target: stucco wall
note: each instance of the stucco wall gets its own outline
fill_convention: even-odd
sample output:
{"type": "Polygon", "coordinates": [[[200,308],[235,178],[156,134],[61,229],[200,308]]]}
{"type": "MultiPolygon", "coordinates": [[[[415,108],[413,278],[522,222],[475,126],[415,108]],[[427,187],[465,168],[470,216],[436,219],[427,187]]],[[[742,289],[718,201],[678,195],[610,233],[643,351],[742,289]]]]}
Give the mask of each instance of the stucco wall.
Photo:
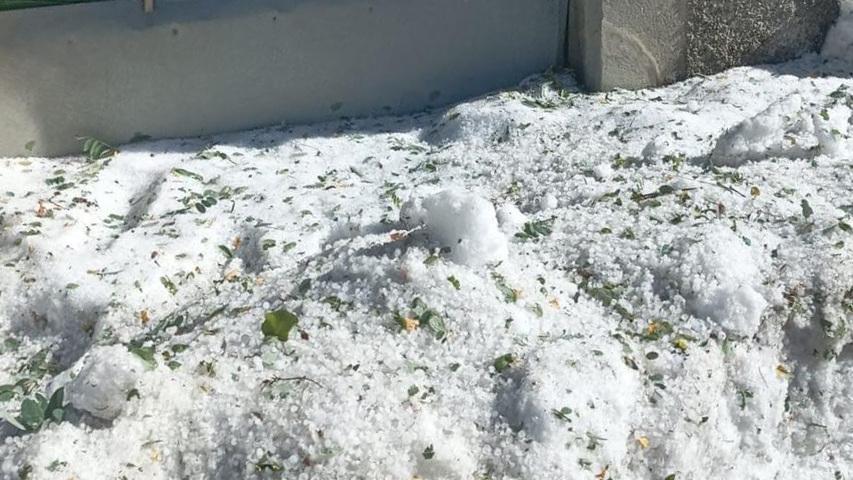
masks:
{"type": "Polygon", "coordinates": [[[192,136],[287,122],[307,122],[346,116],[407,112],[445,104],[514,84],[530,75],[562,61],[567,0],[158,0],[156,12],[144,15],[137,0],[112,1],[0,13],[0,155],[57,155],[80,151],[76,136],[93,136],[115,144],[125,142],[139,134],[155,137],[192,136]],[[32,152],[24,147],[34,141],[32,152]]]}

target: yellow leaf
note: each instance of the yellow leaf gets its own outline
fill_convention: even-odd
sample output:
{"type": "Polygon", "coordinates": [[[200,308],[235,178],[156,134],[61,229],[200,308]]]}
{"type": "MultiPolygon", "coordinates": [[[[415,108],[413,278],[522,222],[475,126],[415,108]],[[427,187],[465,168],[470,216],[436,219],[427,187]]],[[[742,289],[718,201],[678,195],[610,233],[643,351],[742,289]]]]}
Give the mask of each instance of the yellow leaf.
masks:
{"type": "Polygon", "coordinates": [[[647,335],[649,336],[653,336],[658,331],[659,327],[659,326],[656,322],[652,321],[653,322],[650,322],[647,328],[647,335]]]}
{"type": "Polygon", "coordinates": [[[420,322],[416,319],[408,317],[404,317],[402,320],[402,325],[405,330],[410,332],[416,331],[420,324],[420,322]]]}
{"type": "Polygon", "coordinates": [[[646,449],[650,447],[650,440],[645,436],[641,436],[636,438],[636,440],[639,445],[644,449],[646,449]]]}

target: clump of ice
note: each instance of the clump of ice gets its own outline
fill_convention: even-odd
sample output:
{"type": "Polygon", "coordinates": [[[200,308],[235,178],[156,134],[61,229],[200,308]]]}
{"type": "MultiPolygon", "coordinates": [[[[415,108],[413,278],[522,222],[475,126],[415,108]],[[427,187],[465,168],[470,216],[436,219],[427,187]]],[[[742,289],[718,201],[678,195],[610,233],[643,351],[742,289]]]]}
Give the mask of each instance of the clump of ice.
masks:
{"type": "Polygon", "coordinates": [[[533,124],[544,124],[541,113],[514,102],[496,104],[485,99],[465,104],[458,105],[448,112],[437,126],[423,135],[423,140],[430,144],[439,145],[458,143],[474,145],[509,142],[521,131],[533,124]]]}
{"type": "Polygon", "coordinates": [[[505,234],[511,235],[520,231],[527,219],[526,215],[523,214],[517,206],[511,203],[506,203],[498,206],[496,213],[500,228],[505,234]]]}
{"type": "Polygon", "coordinates": [[[477,471],[477,460],[472,454],[471,445],[467,442],[462,428],[455,427],[431,412],[425,412],[411,429],[418,434],[417,440],[412,442],[411,449],[412,455],[415,459],[415,467],[419,478],[438,478],[458,480],[463,480],[473,478],[477,471]],[[423,444],[429,441],[430,453],[424,454],[423,444]]]}
{"type": "Polygon", "coordinates": [[[614,171],[610,163],[600,163],[593,168],[593,174],[596,179],[600,181],[604,181],[609,179],[613,177],[614,171]]]}
{"type": "Polygon", "coordinates": [[[651,140],[643,149],[642,154],[643,159],[650,162],[658,162],[668,155],[676,153],[674,142],[672,139],[662,136],[658,136],[651,140]]]}
{"type": "Polygon", "coordinates": [[[603,465],[616,465],[619,458],[624,458],[630,445],[631,423],[634,406],[632,401],[640,392],[639,379],[622,359],[622,349],[611,340],[591,339],[582,343],[571,340],[558,342],[531,353],[525,360],[523,367],[510,374],[497,393],[496,406],[501,419],[513,430],[518,432],[516,441],[525,446],[521,449],[506,449],[518,456],[507,460],[512,465],[510,478],[584,478],[583,459],[603,465]]]}
{"type": "Polygon", "coordinates": [[[762,277],[759,265],[749,246],[736,234],[730,229],[723,226],[717,226],[707,231],[700,242],[685,240],[676,270],[681,284],[681,292],[687,299],[691,308],[698,317],[710,319],[728,332],[740,336],[752,336],[758,329],[762,315],[768,303],[760,292],[762,281],[762,277]]]}
{"type": "Polygon", "coordinates": [[[814,132],[814,125],[810,115],[804,112],[804,101],[800,95],[792,95],[772,104],[766,109],[754,117],[746,119],[719,138],[712,154],[713,163],[730,166],[738,166],[746,162],[774,157],[801,158],[808,156],[809,150],[817,145],[807,134],[814,132]]]}
{"type": "Polygon", "coordinates": [[[107,420],[113,420],[121,414],[127,401],[127,395],[134,387],[144,368],[142,363],[122,346],[107,346],[105,347],[96,347],[84,358],[82,368],[77,376],[66,388],[70,403],[79,410],[84,411],[96,417],[107,420]]]}
{"type": "Polygon", "coordinates": [[[851,111],[849,107],[830,98],[826,103],[817,105],[805,101],[801,95],[791,95],[772,104],[756,116],[746,119],[719,138],[712,153],[712,161],[717,164],[731,166],[738,166],[750,161],[756,161],[771,158],[790,158],[794,159],[809,158],[822,154],[833,156],[843,151],[848,144],[851,111]]]}
{"type": "Polygon", "coordinates": [[[415,198],[408,201],[401,210],[401,219],[409,229],[422,228],[419,234],[426,237],[431,246],[450,249],[449,258],[454,262],[470,266],[476,266],[504,261],[508,253],[508,243],[506,237],[500,230],[494,206],[489,201],[468,192],[457,190],[447,190],[422,198],[415,198]]]}
{"type": "Polygon", "coordinates": [[[543,195],[538,201],[538,206],[540,211],[545,211],[552,210],[559,207],[559,202],[556,196],[550,192],[543,195]]]}

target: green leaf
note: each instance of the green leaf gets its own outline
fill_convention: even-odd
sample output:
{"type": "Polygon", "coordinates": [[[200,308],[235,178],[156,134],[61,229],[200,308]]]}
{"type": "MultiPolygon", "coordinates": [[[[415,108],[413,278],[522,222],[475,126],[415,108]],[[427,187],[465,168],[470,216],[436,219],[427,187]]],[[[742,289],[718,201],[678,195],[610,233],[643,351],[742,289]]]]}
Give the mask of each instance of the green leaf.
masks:
{"type": "Polygon", "coordinates": [[[33,140],[28,142],[27,142],[24,147],[27,152],[32,152],[36,144],[37,143],[33,140]]]}
{"type": "Polygon", "coordinates": [[[434,448],[432,444],[430,444],[423,452],[422,454],[424,459],[429,460],[430,460],[435,457],[435,452],[434,448]]]}
{"type": "Polygon", "coordinates": [[[223,245],[219,245],[218,247],[228,259],[232,259],[234,255],[233,254],[232,252],[227,246],[223,245]]]}
{"type": "Polygon", "coordinates": [[[282,341],[287,341],[292,328],[298,324],[298,318],[292,313],[284,309],[266,313],[264,321],[262,325],[262,333],[267,337],[274,337],[282,341]]]}
{"type": "Polygon", "coordinates": [[[461,286],[460,281],[454,276],[450,276],[446,278],[456,290],[460,290],[461,286]]]}
{"type": "Polygon", "coordinates": [[[175,295],[177,293],[178,289],[177,287],[168,276],[164,276],[160,278],[161,284],[168,290],[171,295],[175,295]]]}
{"type": "Polygon", "coordinates": [[[207,150],[197,154],[196,158],[201,159],[208,160],[218,158],[224,160],[226,160],[230,157],[226,154],[217,150],[207,150]]]}
{"type": "Polygon", "coordinates": [[[45,414],[49,419],[57,423],[61,422],[64,417],[64,388],[61,387],[54,392],[49,401],[46,407],[45,414]]]}
{"type": "Polygon", "coordinates": [[[516,234],[515,236],[520,239],[525,240],[537,239],[551,234],[553,229],[553,220],[544,220],[540,221],[526,222],[521,232],[516,234]]]}
{"type": "Polygon", "coordinates": [[[440,340],[447,336],[447,332],[445,324],[441,316],[432,310],[428,310],[419,317],[420,324],[426,324],[427,328],[432,331],[436,338],[440,340]]]}
{"type": "Polygon", "coordinates": [[[128,349],[130,352],[140,358],[146,365],[149,369],[153,369],[157,366],[157,362],[155,356],[155,349],[152,347],[133,347],[128,349]]]}
{"type": "Polygon", "coordinates": [[[40,428],[44,421],[44,408],[35,400],[28,398],[23,400],[20,413],[17,419],[19,423],[25,427],[27,431],[35,431],[40,428]]]}
{"type": "Polygon", "coordinates": [[[184,169],[175,167],[177,168],[173,168],[171,172],[176,175],[191,178],[200,182],[203,182],[204,180],[203,176],[191,171],[184,169]]]}
{"type": "Polygon", "coordinates": [[[258,472],[268,471],[275,472],[279,472],[284,470],[283,466],[279,463],[273,460],[266,454],[255,465],[255,470],[258,472]]]}
{"type": "Polygon", "coordinates": [[[493,365],[495,369],[498,373],[502,373],[510,368],[517,362],[517,358],[512,353],[502,355],[493,361],[493,365]]]}
{"type": "Polygon", "coordinates": [[[114,156],[119,153],[119,150],[100,140],[90,137],[78,137],[78,140],[83,142],[83,153],[89,161],[95,161],[114,156]]]}
{"type": "Polygon", "coordinates": [[[0,385],[0,402],[5,402],[11,400],[15,397],[15,385],[0,385]]]}
{"type": "Polygon", "coordinates": [[[801,203],[802,213],[804,217],[804,218],[808,220],[813,214],[814,212],[812,208],[807,200],[803,199],[801,203]]]}
{"type": "Polygon", "coordinates": [[[553,409],[552,413],[556,418],[565,422],[573,422],[569,416],[573,412],[571,408],[567,407],[564,407],[559,410],[553,409]]]}
{"type": "Polygon", "coordinates": [[[504,297],[504,301],[507,303],[515,303],[519,298],[519,292],[511,287],[506,283],[505,278],[501,275],[493,271],[492,276],[498,289],[504,297]]]}
{"type": "Polygon", "coordinates": [[[65,179],[62,175],[55,177],[46,179],[45,182],[48,186],[52,186],[61,185],[65,183],[65,179]]]}

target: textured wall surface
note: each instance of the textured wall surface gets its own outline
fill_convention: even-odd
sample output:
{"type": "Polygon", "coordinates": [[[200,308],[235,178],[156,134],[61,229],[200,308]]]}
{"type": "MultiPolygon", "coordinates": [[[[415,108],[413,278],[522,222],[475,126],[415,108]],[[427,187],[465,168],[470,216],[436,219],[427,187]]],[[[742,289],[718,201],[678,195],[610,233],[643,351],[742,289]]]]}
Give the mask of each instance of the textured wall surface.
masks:
{"type": "Polygon", "coordinates": [[[0,155],[58,155],[81,151],[76,136],[93,136],[112,143],[123,143],[140,134],[157,138],[201,135],[280,123],[308,122],[347,116],[408,112],[449,103],[514,84],[526,77],[563,61],[567,0],[158,0],[155,13],[144,15],[137,0],[118,0],[0,13],[0,155]]]}
{"type": "Polygon", "coordinates": [[[646,86],[670,83],[683,77],[686,71],[684,51],[686,46],[686,6],[684,0],[605,0],[603,4],[602,37],[602,77],[599,88],[606,90],[618,87],[625,88],[641,88],[646,86]]]}
{"type": "MultiPolygon", "coordinates": [[[[838,0],[572,0],[570,12],[600,9],[600,18],[585,16],[583,30],[576,33],[570,32],[569,55],[570,62],[590,89],[637,88],[666,84],[690,75],[715,73],[737,65],[772,63],[787,60],[818,48],[839,12],[838,0]],[[574,54],[573,49],[582,51],[583,55],[574,54]],[[599,22],[600,28],[588,23],[599,22]]],[[[569,24],[576,25],[576,19],[569,24]]]]}
{"type": "Polygon", "coordinates": [[[822,43],[827,30],[839,14],[838,0],[688,0],[690,14],[688,19],[687,54],[688,74],[704,74],[713,73],[738,65],[779,62],[793,58],[805,52],[818,49],[822,43]]]}

